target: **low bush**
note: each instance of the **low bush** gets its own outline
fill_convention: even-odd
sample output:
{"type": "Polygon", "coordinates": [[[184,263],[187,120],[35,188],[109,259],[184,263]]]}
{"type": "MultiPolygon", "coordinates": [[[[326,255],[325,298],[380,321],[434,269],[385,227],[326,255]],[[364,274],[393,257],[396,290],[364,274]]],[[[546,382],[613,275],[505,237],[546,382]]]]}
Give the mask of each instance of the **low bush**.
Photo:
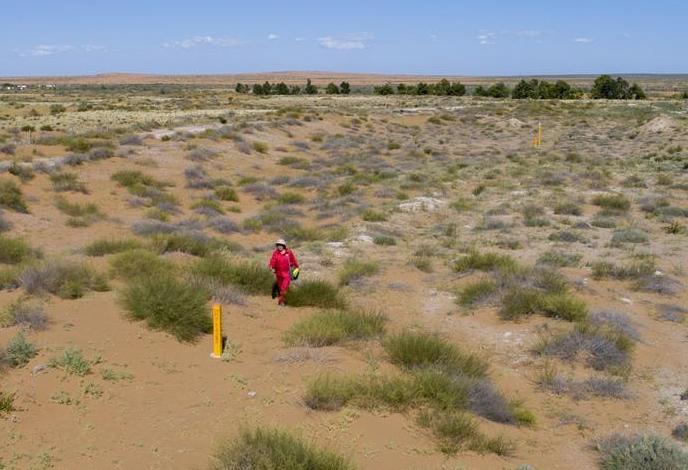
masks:
{"type": "Polygon", "coordinates": [[[7,346],[5,353],[5,360],[10,366],[15,368],[25,366],[34,357],[38,354],[38,350],[35,345],[27,341],[23,332],[18,332],[10,341],[7,346]]]}
{"type": "Polygon", "coordinates": [[[638,229],[634,228],[629,228],[618,230],[614,232],[610,242],[612,246],[620,246],[625,243],[645,243],[649,241],[648,235],[644,232],[638,229]]]}
{"type": "Polygon", "coordinates": [[[472,270],[489,271],[495,270],[507,272],[517,270],[517,263],[511,256],[491,252],[481,253],[474,251],[454,262],[454,270],[457,272],[464,272],[472,270]]]}
{"type": "Polygon", "coordinates": [[[653,274],[656,270],[656,265],[653,259],[649,258],[643,258],[625,265],[619,265],[606,261],[598,261],[592,264],[592,277],[597,280],[609,278],[620,280],[637,279],[653,274]]]}
{"type": "Polygon", "coordinates": [[[688,454],[679,447],[663,438],[655,435],[634,436],[615,435],[597,442],[597,448],[600,453],[600,470],[676,470],[688,468],[688,454]]]}
{"type": "Polygon", "coordinates": [[[293,436],[286,431],[258,428],[254,430],[244,430],[235,441],[222,443],[214,454],[214,458],[210,468],[214,470],[237,470],[241,469],[270,470],[354,470],[355,466],[342,457],[328,450],[318,448],[313,445],[293,436]]]}
{"type": "Polygon", "coordinates": [[[84,376],[90,373],[91,369],[91,363],[84,358],[83,354],[79,349],[73,348],[67,348],[61,355],[51,358],[48,365],[53,368],[57,368],[62,370],[66,373],[70,375],[84,376]]]}
{"type": "Polygon", "coordinates": [[[179,340],[189,342],[194,340],[201,334],[209,332],[212,326],[208,307],[209,293],[199,289],[195,286],[178,280],[170,274],[162,274],[152,277],[139,277],[128,284],[121,294],[121,300],[131,319],[145,322],[150,328],[163,330],[171,334],[179,340]]]}
{"type": "Polygon", "coordinates": [[[460,306],[467,307],[473,306],[479,304],[488,300],[497,292],[498,288],[497,284],[493,281],[488,279],[481,279],[465,286],[459,293],[457,301],[460,306]]]}
{"type": "Polygon", "coordinates": [[[106,217],[94,203],[73,203],[68,201],[62,197],[57,197],[55,203],[58,210],[71,217],[67,220],[67,225],[74,227],[83,227],[88,226],[106,217]]]}
{"type": "Polygon", "coordinates": [[[228,186],[222,185],[224,186],[219,186],[215,188],[214,193],[217,198],[223,201],[235,202],[239,202],[239,197],[235,189],[228,186]]]}
{"type": "Polygon", "coordinates": [[[74,299],[82,297],[88,291],[105,291],[109,289],[105,277],[86,265],[81,263],[57,260],[49,260],[35,266],[30,266],[21,273],[19,280],[22,287],[30,294],[38,294],[51,293],[67,299],[74,299]]]}
{"type": "Polygon", "coordinates": [[[548,265],[554,267],[577,267],[583,255],[576,253],[567,253],[559,251],[551,250],[541,254],[537,261],[537,264],[548,265]]]}
{"type": "Polygon", "coordinates": [[[482,377],[486,375],[488,370],[488,363],[477,355],[464,353],[453,345],[433,334],[422,332],[405,331],[399,334],[388,337],[383,344],[390,358],[391,362],[410,370],[427,367],[436,367],[447,371],[472,377],[482,377]]]}
{"type": "Polygon", "coordinates": [[[343,286],[359,280],[364,277],[375,275],[379,272],[379,265],[374,262],[361,261],[357,259],[352,258],[345,261],[339,273],[339,284],[343,286]]]}
{"type": "Polygon", "coordinates": [[[0,263],[17,265],[40,254],[35,250],[30,247],[27,243],[20,239],[7,237],[3,235],[0,235],[0,263]]]}
{"type": "Polygon", "coordinates": [[[340,309],[345,307],[346,303],[336,287],[327,281],[321,280],[311,280],[307,281],[299,281],[298,286],[292,287],[287,293],[285,300],[288,305],[295,307],[316,307],[328,309],[340,309]]]}
{"type": "Polygon", "coordinates": [[[10,413],[16,410],[14,406],[14,401],[16,397],[15,393],[0,391],[0,416],[10,413]]]}
{"type": "Polygon", "coordinates": [[[48,321],[41,303],[29,300],[24,298],[21,298],[11,303],[0,312],[0,327],[8,327],[18,325],[36,330],[42,330],[47,329],[48,321]]]}
{"type": "Polygon", "coordinates": [[[237,287],[247,294],[260,295],[267,295],[271,292],[271,288],[274,281],[274,276],[265,266],[260,263],[234,258],[232,259],[220,256],[215,256],[202,259],[192,267],[192,273],[203,278],[207,278],[224,285],[232,285],[237,287]]]}
{"type": "Polygon", "coordinates": [[[595,205],[609,210],[621,212],[625,212],[629,210],[631,206],[630,200],[621,194],[601,194],[593,197],[592,203],[595,205]]]}
{"type": "Polygon", "coordinates": [[[206,235],[199,231],[184,231],[170,234],[160,234],[152,236],[151,245],[152,249],[160,254],[175,252],[179,252],[201,257],[208,255],[209,253],[222,247],[223,243],[206,235]]]}
{"type": "Polygon", "coordinates": [[[99,257],[111,254],[119,253],[140,248],[142,246],[139,241],[132,239],[111,239],[102,239],[94,241],[85,247],[84,251],[86,255],[94,257],[99,257]]]}
{"type": "Polygon", "coordinates": [[[396,239],[390,236],[384,235],[377,235],[379,236],[375,236],[373,240],[374,244],[382,246],[394,246],[397,244],[396,239]]]}
{"type": "Polygon", "coordinates": [[[284,339],[287,344],[293,346],[298,345],[302,346],[319,347],[337,344],[344,341],[368,339],[381,336],[384,332],[386,319],[382,314],[356,311],[338,310],[334,311],[323,311],[296,322],[284,335],[284,339]]]}
{"type": "Polygon", "coordinates": [[[169,274],[173,271],[174,267],[169,261],[162,258],[150,251],[142,249],[131,249],[118,254],[110,260],[113,275],[117,278],[125,280],[131,280],[142,277],[154,277],[160,275],[169,274]]]}
{"type": "Polygon", "coordinates": [[[362,219],[367,222],[383,222],[387,220],[387,216],[382,212],[376,211],[372,209],[366,209],[361,215],[362,219]]]}
{"type": "Polygon", "coordinates": [[[10,210],[22,213],[28,213],[28,207],[24,199],[22,191],[13,181],[4,179],[0,181],[0,206],[10,210]]]}
{"type": "Polygon", "coordinates": [[[285,205],[296,204],[300,204],[305,203],[306,199],[303,195],[299,193],[289,192],[285,192],[280,195],[277,199],[277,203],[285,205]]]}
{"type": "Polygon", "coordinates": [[[85,184],[79,180],[77,173],[65,172],[55,173],[50,175],[50,180],[53,186],[53,190],[56,192],[77,192],[85,194],[88,194],[88,190],[85,184]]]}

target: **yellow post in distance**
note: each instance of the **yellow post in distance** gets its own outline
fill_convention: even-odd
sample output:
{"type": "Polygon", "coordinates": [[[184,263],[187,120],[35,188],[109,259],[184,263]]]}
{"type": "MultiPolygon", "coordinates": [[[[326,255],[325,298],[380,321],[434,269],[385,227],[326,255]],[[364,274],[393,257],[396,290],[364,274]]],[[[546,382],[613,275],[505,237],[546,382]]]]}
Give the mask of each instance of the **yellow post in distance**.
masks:
{"type": "Polygon", "coordinates": [[[213,330],[213,351],[210,357],[217,358],[221,358],[222,354],[222,308],[220,304],[213,304],[212,310],[213,330]]]}
{"type": "Polygon", "coordinates": [[[539,122],[538,125],[538,149],[541,145],[542,141],[542,129],[541,122],[539,122]]]}

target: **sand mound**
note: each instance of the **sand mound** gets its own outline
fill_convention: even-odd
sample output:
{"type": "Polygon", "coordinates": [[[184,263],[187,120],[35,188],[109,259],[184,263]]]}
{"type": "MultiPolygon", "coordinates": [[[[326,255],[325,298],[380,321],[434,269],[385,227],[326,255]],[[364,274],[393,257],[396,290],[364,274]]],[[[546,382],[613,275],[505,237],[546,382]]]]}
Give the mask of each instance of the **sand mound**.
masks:
{"type": "Polygon", "coordinates": [[[659,116],[649,121],[641,126],[641,130],[645,132],[654,133],[661,133],[667,130],[672,129],[677,127],[676,123],[670,118],[666,116],[659,116]]]}

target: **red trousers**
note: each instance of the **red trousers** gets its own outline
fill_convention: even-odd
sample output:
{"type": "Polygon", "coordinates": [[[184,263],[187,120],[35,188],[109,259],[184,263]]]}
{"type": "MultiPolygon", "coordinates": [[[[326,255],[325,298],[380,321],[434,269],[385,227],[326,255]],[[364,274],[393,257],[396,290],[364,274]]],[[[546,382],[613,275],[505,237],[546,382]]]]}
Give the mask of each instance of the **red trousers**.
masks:
{"type": "Polygon", "coordinates": [[[279,273],[275,273],[276,279],[276,283],[279,289],[278,304],[284,304],[285,296],[288,290],[290,284],[291,278],[290,273],[281,273],[277,272],[279,273]]]}

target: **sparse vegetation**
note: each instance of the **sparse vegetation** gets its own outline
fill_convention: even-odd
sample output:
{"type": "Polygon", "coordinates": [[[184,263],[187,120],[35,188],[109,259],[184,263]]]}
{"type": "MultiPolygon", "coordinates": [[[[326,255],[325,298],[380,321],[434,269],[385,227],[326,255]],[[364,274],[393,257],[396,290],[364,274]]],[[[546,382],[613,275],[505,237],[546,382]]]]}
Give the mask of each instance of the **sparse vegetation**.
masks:
{"type": "Polygon", "coordinates": [[[344,341],[368,339],[380,336],[384,333],[385,317],[378,313],[343,310],[322,311],[297,322],[287,331],[284,337],[285,342],[290,345],[298,345],[314,347],[328,346],[340,343],[344,341]]]}

